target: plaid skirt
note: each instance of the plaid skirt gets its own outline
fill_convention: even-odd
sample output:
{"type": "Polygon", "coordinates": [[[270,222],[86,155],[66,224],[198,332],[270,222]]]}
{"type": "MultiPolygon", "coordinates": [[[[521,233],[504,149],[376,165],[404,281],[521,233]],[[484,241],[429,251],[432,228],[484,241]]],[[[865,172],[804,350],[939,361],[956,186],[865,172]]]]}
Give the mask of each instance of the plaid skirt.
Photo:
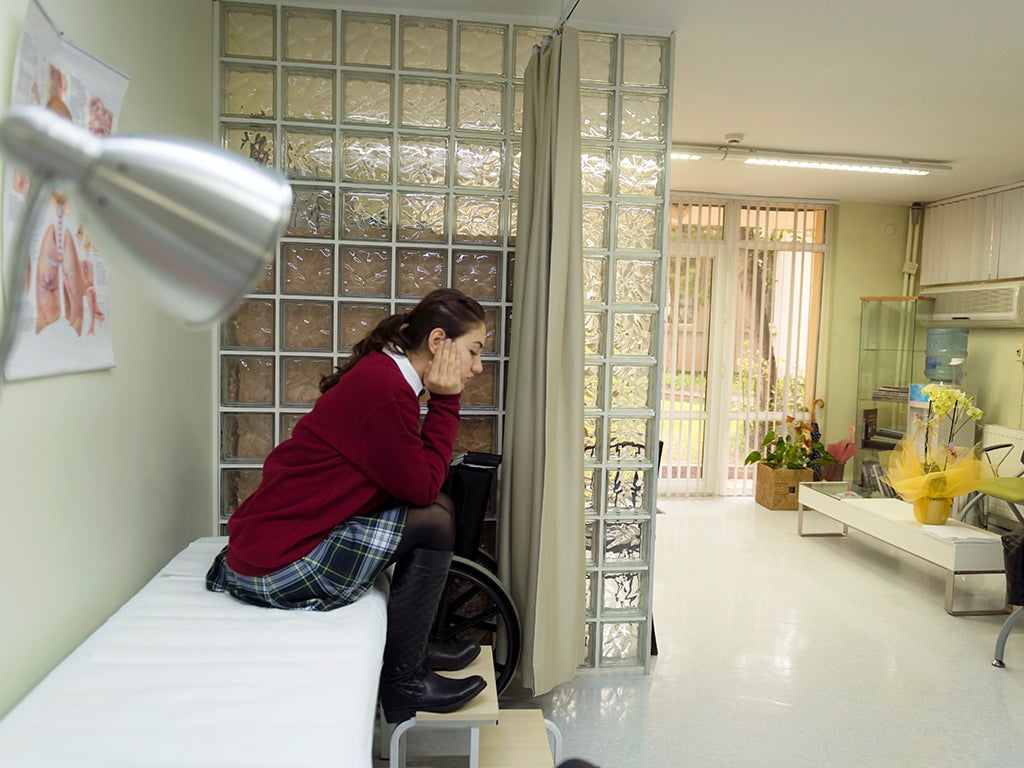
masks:
{"type": "Polygon", "coordinates": [[[225,591],[242,601],[260,606],[294,610],[327,611],[347,605],[359,599],[369,588],[387,565],[400,542],[405,525],[407,506],[401,506],[381,511],[371,516],[355,516],[334,527],[325,540],[302,558],[270,574],[254,577],[237,574],[226,563],[227,546],[217,555],[206,576],[206,588],[212,591],[225,591]]]}

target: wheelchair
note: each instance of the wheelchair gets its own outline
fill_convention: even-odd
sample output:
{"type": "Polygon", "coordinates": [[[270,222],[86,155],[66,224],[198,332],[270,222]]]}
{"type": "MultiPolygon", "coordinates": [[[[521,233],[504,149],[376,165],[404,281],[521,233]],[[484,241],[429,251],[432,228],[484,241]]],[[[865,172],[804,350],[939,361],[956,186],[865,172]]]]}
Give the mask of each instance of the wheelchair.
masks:
{"type": "Polygon", "coordinates": [[[496,689],[498,696],[506,689],[515,672],[522,653],[521,626],[517,610],[510,596],[496,574],[497,564],[494,558],[480,546],[484,518],[501,458],[497,453],[467,452],[454,459],[442,490],[452,499],[456,513],[456,535],[454,555],[430,637],[436,642],[472,640],[492,647],[494,661],[496,689]]]}

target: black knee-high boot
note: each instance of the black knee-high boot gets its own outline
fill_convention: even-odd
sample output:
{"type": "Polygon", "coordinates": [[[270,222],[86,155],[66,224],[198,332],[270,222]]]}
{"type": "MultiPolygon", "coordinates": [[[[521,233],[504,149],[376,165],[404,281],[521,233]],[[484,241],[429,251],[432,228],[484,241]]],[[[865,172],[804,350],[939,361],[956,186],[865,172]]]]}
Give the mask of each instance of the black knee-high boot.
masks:
{"type": "Polygon", "coordinates": [[[431,671],[455,671],[463,669],[475,660],[481,651],[480,644],[473,641],[452,641],[450,642],[428,642],[425,653],[425,664],[431,671]]]}
{"type": "Polygon", "coordinates": [[[435,617],[439,599],[445,583],[452,556],[451,552],[416,548],[396,564],[389,595],[387,631],[380,685],[380,699],[387,723],[397,723],[412,717],[416,711],[449,712],[459,708],[480,693],[487,684],[478,674],[457,680],[437,675],[424,665],[428,635],[435,617]]]}

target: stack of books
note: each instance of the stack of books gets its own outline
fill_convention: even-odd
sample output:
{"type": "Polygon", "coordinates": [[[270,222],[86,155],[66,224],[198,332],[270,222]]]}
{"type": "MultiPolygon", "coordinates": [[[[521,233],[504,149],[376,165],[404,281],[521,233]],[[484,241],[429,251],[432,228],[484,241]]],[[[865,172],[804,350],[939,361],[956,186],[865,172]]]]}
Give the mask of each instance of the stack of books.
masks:
{"type": "Polygon", "coordinates": [[[909,397],[909,387],[887,386],[880,386],[873,391],[872,396],[872,400],[891,402],[907,402],[909,397]]]}
{"type": "Polygon", "coordinates": [[[864,461],[861,467],[861,478],[860,483],[861,487],[868,491],[872,497],[877,496],[889,498],[895,498],[897,495],[895,491],[887,481],[884,473],[878,461],[873,459],[869,459],[864,461]]]}
{"type": "Polygon", "coordinates": [[[871,447],[877,450],[890,450],[904,437],[904,433],[890,429],[878,428],[870,439],[872,444],[871,447]]]}
{"type": "Polygon", "coordinates": [[[864,409],[863,416],[862,447],[875,450],[892,450],[904,436],[903,432],[889,428],[882,428],[877,426],[878,413],[876,409],[864,409]]]}

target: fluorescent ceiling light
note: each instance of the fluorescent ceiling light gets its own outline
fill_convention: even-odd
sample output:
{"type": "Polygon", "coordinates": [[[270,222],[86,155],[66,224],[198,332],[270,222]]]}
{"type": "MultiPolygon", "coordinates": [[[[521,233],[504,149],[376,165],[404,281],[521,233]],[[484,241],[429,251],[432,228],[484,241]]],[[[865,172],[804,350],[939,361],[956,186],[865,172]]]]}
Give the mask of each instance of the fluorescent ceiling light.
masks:
{"type": "Polygon", "coordinates": [[[672,160],[692,160],[707,159],[740,161],[747,164],[769,166],[916,176],[951,173],[952,166],[906,159],[825,154],[811,154],[796,152],[787,152],[732,145],[696,145],[672,144],[671,155],[672,160]]]}

